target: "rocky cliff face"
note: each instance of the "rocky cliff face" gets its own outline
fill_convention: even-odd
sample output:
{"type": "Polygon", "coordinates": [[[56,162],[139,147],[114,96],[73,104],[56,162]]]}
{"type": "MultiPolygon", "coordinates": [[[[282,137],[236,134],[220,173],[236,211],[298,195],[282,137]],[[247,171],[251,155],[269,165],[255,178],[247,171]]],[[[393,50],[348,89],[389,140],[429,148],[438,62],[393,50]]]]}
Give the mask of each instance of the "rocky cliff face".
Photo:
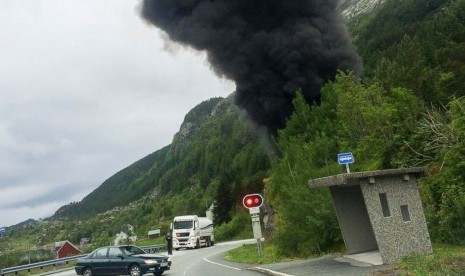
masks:
{"type": "Polygon", "coordinates": [[[361,14],[372,11],[375,8],[379,5],[383,3],[385,0],[339,0],[338,4],[338,8],[341,12],[344,17],[348,19],[352,18],[361,14]]]}

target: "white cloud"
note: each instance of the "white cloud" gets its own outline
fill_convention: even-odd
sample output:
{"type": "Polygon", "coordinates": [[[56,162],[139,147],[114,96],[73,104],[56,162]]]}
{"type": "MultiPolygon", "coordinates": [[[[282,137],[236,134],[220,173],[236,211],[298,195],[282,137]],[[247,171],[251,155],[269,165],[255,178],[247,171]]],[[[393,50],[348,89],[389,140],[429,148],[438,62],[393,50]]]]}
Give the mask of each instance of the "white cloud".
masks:
{"type": "Polygon", "coordinates": [[[113,174],[148,154],[170,143],[173,136],[188,111],[202,101],[212,97],[225,96],[232,92],[234,87],[230,82],[218,79],[209,68],[202,53],[194,53],[181,47],[172,52],[166,51],[160,32],[144,23],[136,12],[137,0],[3,0],[0,12],[0,152],[0,194],[3,199],[0,205],[0,226],[8,226],[30,218],[42,218],[51,214],[59,207],[72,201],[80,200],[113,174]]]}

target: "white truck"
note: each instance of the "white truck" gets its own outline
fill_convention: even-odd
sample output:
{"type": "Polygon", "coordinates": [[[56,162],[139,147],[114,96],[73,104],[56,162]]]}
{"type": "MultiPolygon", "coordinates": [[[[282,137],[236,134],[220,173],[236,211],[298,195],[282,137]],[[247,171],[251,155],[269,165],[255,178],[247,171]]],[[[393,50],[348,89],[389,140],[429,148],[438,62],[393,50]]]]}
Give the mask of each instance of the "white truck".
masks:
{"type": "Polygon", "coordinates": [[[209,218],[205,217],[199,217],[196,215],[187,215],[185,216],[178,216],[174,218],[171,225],[172,235],[172,245],[175,250],[179,250],[181,248],[193,248],[208,247],[214,245],[213,222],[209,218]]]}

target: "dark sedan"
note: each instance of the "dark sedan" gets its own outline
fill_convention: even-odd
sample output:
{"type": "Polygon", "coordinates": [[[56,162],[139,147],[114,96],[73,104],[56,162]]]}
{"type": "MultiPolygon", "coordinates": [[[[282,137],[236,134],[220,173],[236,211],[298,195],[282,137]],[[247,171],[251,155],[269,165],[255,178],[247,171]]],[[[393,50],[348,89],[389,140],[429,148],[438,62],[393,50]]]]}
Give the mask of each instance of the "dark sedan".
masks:
{"type": "Polygon", "coordinates": [[[147,253],[139,247],[127,245],[128,246],[112,246],[99,248],[94,251],[85,257],[78,260],[76,265],[75,270],[78,275],[90,276],[95,275],[124,275],[139,276],[148,273],[152,273],[157,276],[162,275],[165,270],[170,270],[171,262],[167,256],[147,253]]]}

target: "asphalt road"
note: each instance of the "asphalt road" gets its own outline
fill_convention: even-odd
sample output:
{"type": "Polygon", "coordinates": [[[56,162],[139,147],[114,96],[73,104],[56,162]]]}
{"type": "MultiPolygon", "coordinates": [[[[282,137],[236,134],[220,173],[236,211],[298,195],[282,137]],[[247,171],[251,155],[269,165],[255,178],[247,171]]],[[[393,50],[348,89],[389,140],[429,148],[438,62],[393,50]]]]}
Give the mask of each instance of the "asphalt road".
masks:
{"type": "MultiPolygon", "coordinates": [[[[273,275],[275,276],[317,276],[326,275],[331,276],[335,275],[339,276],[370,275],[375,271],[384,270],[392,267],[389,265],[371,265],[367,263],[346,258],[342,256],[331,255],[315,259],[303,260],[298,260],[289,262],[264,265],[254,265],[228,262],[223,259],[226,252],[243,244],[257,242],[253,239],[217,244],[213,247],[197,249],[174,251],[172,257],[172,264],[171,269],[162,275],[173,276],[243,276],[273,275]]],[[[55,276],[69,276],[76,275],[73,269],[72,270],[52,274],[55,276]]]]}
{"type": "MultiPolygon", "coordinates": [[[[376,271],[383,271],[393,268],[389,265],[373,265],[363,262],[353,260],[342,256],[330,255],[315,259],[291,261],[291,262],[262,265],[253,269],[258,269],[262,268],[268,275],[291,276],[366,276],[373,275],[372,273],[376,271]]],[[[391,275],[393,274],[381,273],[380,275],[391,275]]]]}
{"type": "MultiPolygon", "coordinates": [[[[171,255],[172,263],[171,270],[165,272],[163,275],[172,276],[219,276],[233,276],[237,275],[252,276],[263,275],[263,274],[255,271],[247,270],[253,265],[234,263],[225,261],[223,258],[226,252],[243,244],[256,242],[253,239],[251,240],[247,240],[223,243],[217,244],[212,247],[198,249],[174,251],[172,257],[171,255]]],[[[73,270],[69,271],[65,271],[52,274],[55,276],[66,276],[77,275],[73,270]]],[[[153,274],[145,274],[149,276],[153,274]]]]}

